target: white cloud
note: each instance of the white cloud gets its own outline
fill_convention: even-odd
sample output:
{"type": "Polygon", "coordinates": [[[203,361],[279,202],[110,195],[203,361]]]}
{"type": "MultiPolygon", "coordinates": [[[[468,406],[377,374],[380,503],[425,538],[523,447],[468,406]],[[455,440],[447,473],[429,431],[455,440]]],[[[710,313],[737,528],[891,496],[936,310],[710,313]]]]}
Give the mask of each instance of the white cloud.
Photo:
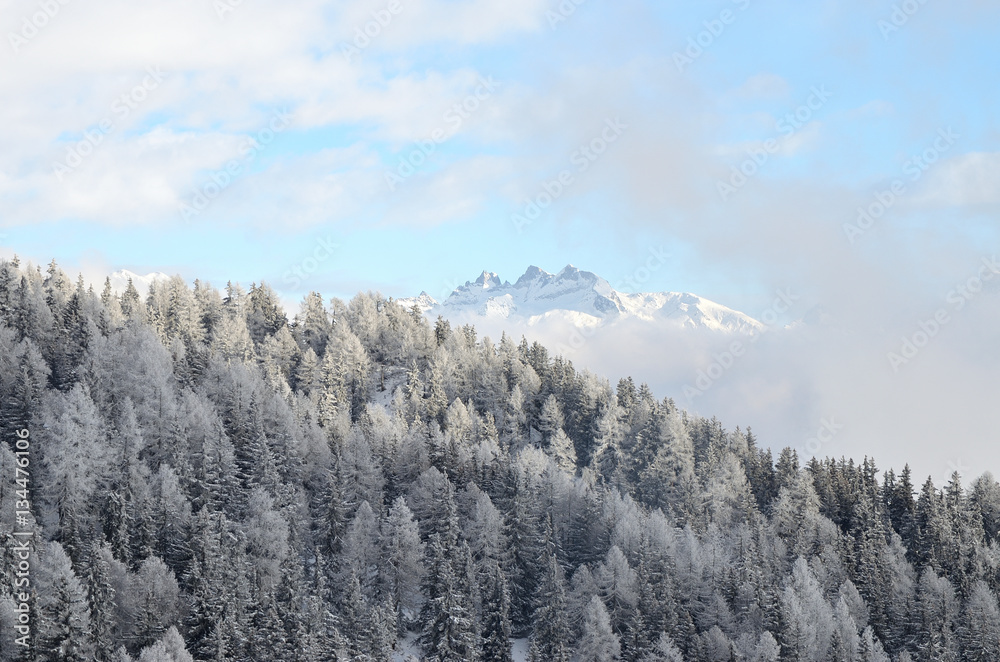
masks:
{"type": "Polygon", "coordinates": [[[882,100],[875,99],[861,106],[850,110],[846,112],[846,118],[853,120],[866,117],[884,117],[893,115],[896,111],[895,107],[892,103],[882,100]]]}
{"type": "MultiPolygon", "coordinates": [[[[42,219],[75,218],[110,224],[176,220],[177,203],[186,201],[206,170],[217,168],[236,155],[245,135],[265,126],[274,108],[289,108],[299,129],[357,125],[365,140],[389,142],[395,149],[425,137],[437,127],[450,128],[443,114],[475,90],[481,73],[466,66],[447,71],[385,73],[375,61],[347,62],[329,35],[339,34],[381,6],[376,2],[335,6],[315,0],[297,0],[279,5],[240,3],[220,19],[212,3],[186,0],[140,4],[110,0],[94,5],[69,3],[17,51],[0,48],[0,125],[18,129],[0,134],[0,190],[7,211],[3,223],[23,224],[42,219]],[[61,184],[52,173],[54,163],[65,159],[67,149],[104,120],[112,120],[114,128],[86,156],[61,184]],[[115,113],[117,100],[143,81],[147,66],[164,70],[165,79],[122,118],[115,113]]],[[[411,47],[443,41],[471,43],[496,39],[512,32],[537,29],[545,3],[538,0],[483,1],[458,5],[445,1],[406,4],[384,35],[386,46],[411,47]]],[[[308,207],[320,198],[342,203],[348,187],[373,173],[336,176],[327,195],[320,196],[307,185],[297,186],[285,197],[304,216],[324,217],[308,207]]],[[[7,1],[0,12],[6,19],[4,33],[20,30],[21,17],[39,10],[35,3],[7,1]]],[[[323,178],[291,166],[307,183],[323,178]]],[[[476,127],[474,117],[461,128],[464,133],[476,127]]],[[[359,154],[373,155],[371,144],[359,154]]],[[[307,156],[302,166],[316,164],[307,156]]]]}
{"type": "Polygon", "coordinates": [[[786,79],[774,73],[762,73],[751,76],[746,80],[733,92],[734,96],[753,99],[786,98],[790,92],[790,87],[786,79]]]}
{"type": "Polygon", "coordinates": [[[1000,152],[972,152],[949,158],[936,165],[932,165],[928,171],[927,178],[920,192],[915,198],[914,203],[935,206],[955,206],[994,205],[1000,203],[1000,152]]]}

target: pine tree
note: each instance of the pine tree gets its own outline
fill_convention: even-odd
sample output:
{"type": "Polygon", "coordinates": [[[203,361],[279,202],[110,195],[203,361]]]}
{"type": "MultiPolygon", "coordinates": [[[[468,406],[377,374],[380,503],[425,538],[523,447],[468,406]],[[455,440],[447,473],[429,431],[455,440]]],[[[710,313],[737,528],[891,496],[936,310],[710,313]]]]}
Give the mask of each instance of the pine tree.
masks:
{"type": "Polygon", "coordinates": [[[782,646],[792,660],[821,660],[826,658],[831,644],[832,625],[834,619],[832,610],[824,598],[819,584],[804,558],[799,557],[795,562],[792,574],[782,594],[781,607],[784,626],[782,634],[782,646]]]}
{"type": "Polygon", "coordinates": [[[618,636],[612,631],[610,619],[608,612],[603,603],[597,596],[593,596],[587,607],[583,631],[583,636],[577,647],[576,659],[582,662],[611,662],[620,659],[621,648],[618,636]]]}
{"type": "Polygon", "coordinates": [[[70,560],[58,542],[47,542],[44,547],[37,565],[37,612],[35,646],[35,659],[41,662],[90,662],[94,649],[85,587],[74,572],[70,560]]]}
{"type": "Polygon", "coordinates": [[[96,653],[99,659],[110,658],[116,649],[115,630],[118,607],[115,588],[112,581],[111,568],[113,557],[110,547],[105,545],[91,550],[89,555],[87,573],[85,577],[89,611],[89,620],[96,653]]]}
{"type": "Polygon", "coordinates": [[[612,546],[605,559],[595,571],[595,579],[610,613],[612,626],[617,635],[622,636],[635,627],[636,610],[638,601],[639,579],[622,551],[616,546],[612,546]]]}
{"type": "Polygon", "coordinates": [[[947,567],[949,542],[952,532],[941,496],[937,491],[931,478],[928,477],[921,489],[916,508],[916,531],[914,545],[910,548],[915,566],[920,569],[930,566],[940,568],[947,567]]]}
{"type": "Polygon", "coordinates": [[[481,590],[483,596],[482,637],[482,645],[481,662],[513,662],[511,647],[511,625],[509,616],[510,604],[510,596],[505,576],[496,559],[487,559],[486,564],[484,584],[481,590]]]}
{"type": "Polygon", "coordinates": [[[431,536],[428,547],[430,559],[428,564],[427,597],[422,617],[424,628],[421,640],[426,652],[427,660],[434,662],[476,661],[478,653],[475,638],[474,614],[470,609],[469,596],[463,593],[460,580],[456,573],[455,562],[450,556],[458,548],[453,540],[443,540],[440,534],[435,533],[431,536]]]}
{"type": "Polygon", "coordinates": [[[644,499],[651,507],[658,508],[682,525],[695,515],[696,508],[697,480],[695,474],[695,466],[693,445],[679,415],[672,414],[665,417],[659,425],[660,445],[655,458],[642,475],[639,488],[644,499]]]}
{"type": "Polygon", "coordinates": [[[669,635],[665,633],[661,633],[652,650],[647,653],[641,658],[640,662],[684,662],[684,658],[682,652],[675,644],[669,635]]]}
{"type": "Polygon", "coordinates": [[[859,662],[890,662],[890,658],[886,653],[880,641],[875,635],[871,626],[867,626],[864,630],[860,638],[859,662]]]}
{"type": "Polygon", "coordinates": [[[974,586],[964,608],[958,635],[964,659],[969,662],[982,662],[1000,660],[1000,610],[995,596],[984,581],[978,581],[974,586]]]}
{"type": "Polygon", "coordinates": [[[312,350],[316,356],[323,356],[331,329],[330,319],[325,309],[322,296],[315,292],[310,292],[304,299],[301,313],[296,317],[295,324],[296,336],[300,339],[300,343],[312,350]]]}
{"type": "Polygon", "coordinates": [[[860,659],[861,642],[858,632],[858,627],[844,599],[840,598],[836,603],[833,614],[834,617],[830,650],[831,660],[843,660],[849,662],[860,659]]]}
{"type": "Polygon", "coordinates": [[[577,464],[577,458],[574,443],[567,435],[563,429],[559,428],[549,439],[546,449],[548,453],[555,461],[557,465],[561,469],[568,472],[575,472],[577,464]]]}
{"type": "Polygon", "coordinates": [[[887,479],[884,489],[886,497],[886,507],[892,526],[907,545],[913,544],[916,531],[916,505],[910,467],[906,465],[900,475],[898,482],[887,479]]]}
{"type": "Polygon", "coordinates": [[[947,662],[955,662],[959,659],[957,642],[955,634],[955,621],[958,614],[958,603],[953,587],[947,578],[937,575],[932,568],[927,568],[921,576],[918,589],[917,611],[919,622],[917,645],[921,653],[921,660],[947,662]]]}
{"type": "Polygon", "coordinates": [[[124,317],[128,320],[140,323],[146,321],[146,310],[141,296],[130,277],[128,277],[126,288],[121,297],[121,309],[124,317]]]}
{"type": "Polygon", "coordinates": [[[398,497],[390,509],[387,517],[382,526],[381,539],[381,551],[383,558],[380,564],[381,582],[381,594],[386,596],[395,614],[397,631],[402,633],[408,622],[413,620],[420,607],[421,599],[420,588],[425,572],[423,559],[424,553],[424,546],[420,539],[419,528],[403,497],[398,497]]]}
{"type": "Polygon", "coordinates": [[[536,606],[533,619],[534,626],[533,643],[538,651],[539,659],[555,662],[568,662],[570,658],[570,632],[567,620],[565,586],[562,569],[553,553],[549,553],[544,561],[545,573],[535,599],[536,606]]]}
{"type": "Polygon", "coordinates": [[[184,641],[175,627],[171,627],[158,642],[143,650],[138,658],[138,662],[194,662],[194,659],[186,649],[184,641]]]}

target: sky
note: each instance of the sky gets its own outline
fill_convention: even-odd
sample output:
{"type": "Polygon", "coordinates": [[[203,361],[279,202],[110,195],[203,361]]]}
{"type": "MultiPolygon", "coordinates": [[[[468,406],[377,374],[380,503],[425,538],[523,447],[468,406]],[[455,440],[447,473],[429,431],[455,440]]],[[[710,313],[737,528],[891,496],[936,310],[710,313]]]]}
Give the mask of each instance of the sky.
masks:
{"type": "Polygon", "coordinates": [[[657,339],[636,328],[584,344],[575,360],[611,376],[627,369],[697,412],[767,432],[769,445],[805,448],[820,430],[834,427],[820,454],[877,455],[886,467],[908,461],[939,480],[956,468],[969,475],[1000,468],[996,439],[998,291],[990,260],[997,254],[1000,172],[998,4],[987,0],[710,1],[628,0],[379,0],[353,2],[220,0],[149,1],[0,0],[0,255],[60,264],[94,279],[117,269],[164,272],[215,284],[267,282],[291,303],[313,290],[345,299],[364,289],[400,298],[426,291],[438,299],[485,269],[513,282],[531,264],[555,273],[567,263],[649,291],[690,291],[758,318],[772,308],[778,291],[796,294],[781,324],[808,317],[813,323],[759,343],[698,398],[679,393],[716,360],[713,342],[657,339]],[[925,341],[900,363],[907,340],[925,341]],[[669,256],[646,269],[652,251],[669,256]]]}

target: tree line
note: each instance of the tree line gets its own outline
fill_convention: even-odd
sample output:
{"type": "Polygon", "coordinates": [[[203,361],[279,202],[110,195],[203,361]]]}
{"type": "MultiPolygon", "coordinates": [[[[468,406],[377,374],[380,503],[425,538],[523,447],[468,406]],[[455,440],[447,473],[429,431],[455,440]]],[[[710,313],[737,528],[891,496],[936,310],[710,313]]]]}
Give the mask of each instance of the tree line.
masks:
{"type": "Polygon", "coordinates": [[[692,416],[628,378],[613,386],[536,343],[480,337],[473,327],[434,322],[374,292],[345,301],[311,292],[291,321],[268,285],[190,286],[177,277],[116,295],[108,280],[100,293],[51,263],[45,271],[15,260],[0,262],[0,508],[4,568],[13,568],[14,430],[31,430],[34,550],[31,651],[14,645],[15,590],[10,572],[0,576],[0,659],[84,661],[293,660],[390,660],[406,646],[431,661],[511,662],[513,640],[527,639],[530,660],[562,662],[991,661],[1000,660],[1000,485],[987,473],[964,487],[958,474],[941,490],[929,478],[917,489],[909,470],[880,472],[873,459],[808,459],[787,448],[774,457],[749,429],[725,429],[719,420],[692,416]]]}

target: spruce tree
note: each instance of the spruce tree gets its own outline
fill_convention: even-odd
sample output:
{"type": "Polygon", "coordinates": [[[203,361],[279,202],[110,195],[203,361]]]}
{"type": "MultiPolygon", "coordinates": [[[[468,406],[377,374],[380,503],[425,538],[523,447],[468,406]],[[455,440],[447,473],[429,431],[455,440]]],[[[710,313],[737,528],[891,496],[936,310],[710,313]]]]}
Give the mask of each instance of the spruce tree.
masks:
{"type": "Polygon", "coordinates": [[[498,562],[494,559],[487,559],[483,585],[481,591],[483,599],[482,634],[482,647],[481,662],[513,662],[511,647],[511,626],[509,614],[510,606],[510,597],[506,579],[498,562]]]}
{"type": "Polygon", "coordinates": [[[550,552],[543,560],[544,575],[535,597],[536,606],[533,617],[534,631],[532,636],[533,644],[537,649],[540,659],[552,662],[570,662],[570,631],[566,611],[565,583],[562,569],[557,560],[555,554],[550,552]]]}

